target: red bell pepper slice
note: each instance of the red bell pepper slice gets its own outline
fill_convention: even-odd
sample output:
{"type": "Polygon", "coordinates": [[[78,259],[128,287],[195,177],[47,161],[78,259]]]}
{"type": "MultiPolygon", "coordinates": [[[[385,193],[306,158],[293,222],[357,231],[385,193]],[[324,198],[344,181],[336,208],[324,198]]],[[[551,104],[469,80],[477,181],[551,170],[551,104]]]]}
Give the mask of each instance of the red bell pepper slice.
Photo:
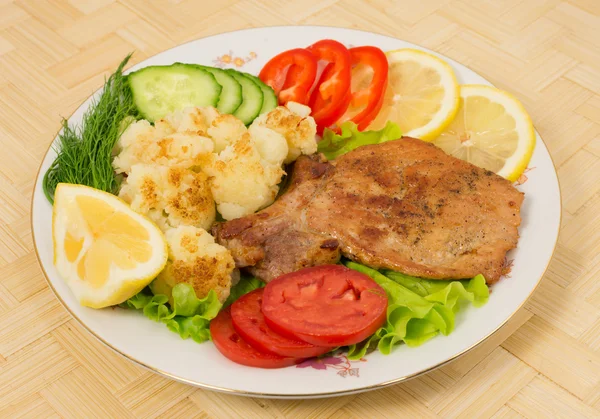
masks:
{"type": "MultiPolygon", "coordinates": [[[[324,129],[332,125],[344,115],[350,103],[351,97],[351,92],[349,88],[342,97],[336,99],[337,103],[333,104],[323,99],[321,95],[315,93],[320,85],[317,85],[310,97],[308,104],[312,111],[311,115],[314,118],[317,125],[317,132],[320,136],[324,129]],[[315,116],[315,112],[321,112],[320,116],[315,116]]],[[[333,63],[329,63],[322,73],[321,80],[326,80],[332,77],[335,72],[335,67],[333,63]]]]}
{"type": "Polygon", "coordinates": [[[305,49],[299,48],[283,52],[274,57],[264,66],[258,77],[266,84],[273,88],[279,99],[279,104],[284,104],[290,101],[306,104],[308,92],[312,86],[316,77],[317,69],[317,58],[310,52],[305,49]],[[295,68],[293,76],[293,84],[288,83],[283,89],[288,73],[291,68],[295,68]]]}
{"type": "Polygon", "coordinates": [[[350,120],[358,125],[358,130],[363,132],[376,117],[383,105],[385,92],[387,87],[388,79],[388,63],[387,58],[383,52],[378,48],[370,46],[362,46],[349,49],[353,67],[361,64],[369,66],[373,69],[373,76],[369,86],[356,92],[352,92],[350,102],[350,111],[362,107],[362,110],[355,114],[350,119],[344,118],[344,121],[338,121],[338,126],[346,120],[350,120]]]}
{"type": "MultiPolygon", "coordinates": [[[[292,65],[289,69],[284,83],[282,89],[281,89],[283,93],[289,89],[293,89],[295,85],[299,83],[299,81],[303,76],[303,68],[298,65],[292,65]]],[[[298,93],[295,102],[304,104],[308,103],[311,86],[307,90],[305,94],[301,95],[299,91],[298,93]]],[[[314,79],[313,82],[314,85],[314,79]]]]}
{"type": "Polygon", "coordinates": [[[323,72],[316,86],[310,96],[308,103],[312,110],[312,115],[320,130],[334,123],[346,110],[349,104],[350,98],[349,98],[351,75],[351,58],[348,49],[342,44],[333,40],[323,40],[315,43],[307,48],[317,59],[325,61],[329,63],[323,72]]]}

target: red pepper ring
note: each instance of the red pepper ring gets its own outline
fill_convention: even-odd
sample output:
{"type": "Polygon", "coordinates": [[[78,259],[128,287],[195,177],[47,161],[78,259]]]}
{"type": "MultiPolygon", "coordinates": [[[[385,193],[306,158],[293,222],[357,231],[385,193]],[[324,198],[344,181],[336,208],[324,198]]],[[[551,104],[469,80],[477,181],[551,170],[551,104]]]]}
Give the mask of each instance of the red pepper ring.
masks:
{"type": "MultiPolygon", "coordinates": [[[[385,96],[383,93],[380,97],[379,101],[376,106],[370,114],[365,116],[364,119],[366,125],[363,129],[359,128],[357,123],[357,129],[360,131],[364,131],[368,126],[377,116],[382,107],[384,102],[385,96]]],[[[348,119],[338,121],[335,125],[329,127],[329,129],[333,131],[337,134],[341,134],[341,129],[340,125],[344,122],[348,121],[348,119]]],[[[322,131],[318,134],[322,135],[322,131]]]]}
{"type": "MultiPolygon", "coordinates": [[[[292,65],[289,69],[286,76],[280,95],[286,96],[287,92],[291,92],[290,89],[294,89],[299,82],[299,81],[303,76],[303,68],[298,65],[292,65]]],[[[302,94],[298,91],[295,95],[294,93],[295,98],[294,102],[304,104],[308,103],[311,86],[307,89],[306,93],[302,94]]],[[[314,79],[313,82],[314,85],[314,79]]]]}
{"type": "MultiPolygon", "coordinates": [[[[372,68],[374,72],[370,85],[366,88],[356,92],[352,92],[351,103],[352,107],[366,106],[362,110],[351,118],[349,120],[357,124],[359,132],[365,130],[376,117],[383,105],[385,92],[387,87],[389,66],[386,55],[378,48],[370,46],[362,46],[349,49],[353,67],[360,64],[366,65],[372,68]]],[[[338,126],[345,121],[338,121],[338,126]]]]}
{"type": "Polygon", "coordinates": [[[349,103],[348,92],[350,91],[351,71],[351,58],[347,48],[342,44],[333,40],[323,40],[315,43],[307,48],[317,59],[330,62],[323,72],[309,99],[309,105],[313,111],[312,115],[320,129],[330,125],[336,121],[346,110],[349,103]]]}
{"type": "MultiPolygon", "coordinates": [[[[350,103],[351,97],[350,88],[346,91],[343,97],[337,99],[338,103],[334,106],[330,106],[327,116],[322,113],[319,117],[315,116],[315,111],[324,109],[328,106],[328,102],[319,94],[315,94],[318,88],[315,88],[309,99],[308,105],[312,110],[312,115],[317,125],[317,132],[320,136],[325,128],[330,126],[343,116],[350,103]]],[[[321,78],[325,80],[331,77],[333,72],[335,71],[333,63],[329,63],[323,72],[321,78]]]]}
{"type": "Polygon", "coordinates": [[[279,104],[284,104],[290,101],[306,104],[308,91],[312,86],[316,77],[317,71],[317,58],[310,52],[305,49],[299,48],[283,52],[274,57],[264,66],[258,77],[266,84],[273,88],[279,99],[279,104]],[[284,90],[282,89],[286,83],[286,77],[293,65],[294,69],[294,84],[290,85],[288,84],[284,90]]]}

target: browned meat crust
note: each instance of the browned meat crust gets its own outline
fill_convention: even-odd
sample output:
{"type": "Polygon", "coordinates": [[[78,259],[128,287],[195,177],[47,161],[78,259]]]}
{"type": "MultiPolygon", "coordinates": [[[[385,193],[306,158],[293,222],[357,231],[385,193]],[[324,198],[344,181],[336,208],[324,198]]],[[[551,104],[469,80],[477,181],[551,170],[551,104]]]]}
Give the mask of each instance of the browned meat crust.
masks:
{"type": "Polygon", "coordinates": [[[500,279],[506,251],[516,247],[523,194],[515,189],[508,181],[490,172],[449,156],[433,145],[416,139],[405,137],[388,143],[361,147],[328,164],[320,156],[300,157],[295,164],[289,189],[271,206],[253,215],[217,225],[213,230],[218,242],[230,249],[238,267],[247,267],[251,273],[267,281],[281,275],[304,267],[338,262],[340,254],[375,268],[387,268],[415,276],[437,279],[470,278],[482,272],[490,284],[500,279]]]}

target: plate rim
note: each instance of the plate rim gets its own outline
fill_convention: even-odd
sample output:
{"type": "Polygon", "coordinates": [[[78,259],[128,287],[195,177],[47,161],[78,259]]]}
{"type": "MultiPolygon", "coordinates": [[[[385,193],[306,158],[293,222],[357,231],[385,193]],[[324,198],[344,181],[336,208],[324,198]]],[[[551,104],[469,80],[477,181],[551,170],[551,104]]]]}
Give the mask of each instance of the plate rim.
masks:
{"type": "MultiPolygon", "coordinates": [[[[72,318],[97,340],[116,353],[139,366],[170,379],[199,388],[227,394],[249,397],[258,397],[280,399],[299,399],[322,398],[355,394],[383,388],[413,379],[442,367],[468,353],[496,334],[527,303],[538,288],[548,270],[550,264],[554,258],[560,235],[563,214],[562,201],[562,190],[555,161],[547,145],[532,122],[534,130],[548,152],[552,166],[556,176],[558,186],[559,216],[558,230],[550,257],[542,273],[530,293],[514,311],[500,324],[491,332],[467,348],[442,362],[421,371],[383,382],[349,390],[345,390],[308,394],[291,394],[269,393],[239,390],[202,383],[194,380],[183,378],[147,364],[116,348],[97,334],[71,310],[54,287],[41,261],[37,245],[33,220],[34,200],[43,163],[54,144],[56,139],[62,128],[58,129],[40,161],[34,181],[30,205],[29,221],[36,260],[49,287],[62,305],[72,318]]],[[[267,25],[222,32],[190,40],[160,51],[129,67],[126,72],[160,54],[190,43],[227,34],[265,29],[306,27],[342,30],[367,33],[407,42],[417,47],[433,52],[439,56],[458,63],[484,79],[492,86],[497,87],[478,72],[464,64],[432,49],[413,42],[404,40],[388,34],[338,26],[316,25],[267,25]]],[[[104,87],[103,85],[88,96],[64,119],[68,121],[81,106],[104,87]]]]}

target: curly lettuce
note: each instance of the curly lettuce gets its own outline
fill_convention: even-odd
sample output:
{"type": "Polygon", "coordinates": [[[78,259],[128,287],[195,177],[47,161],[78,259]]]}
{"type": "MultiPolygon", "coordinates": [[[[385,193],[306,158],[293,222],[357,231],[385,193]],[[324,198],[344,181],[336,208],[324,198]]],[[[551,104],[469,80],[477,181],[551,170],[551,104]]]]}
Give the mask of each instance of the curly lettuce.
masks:
{"type": "Polygon", "coordinates": [[[223,309],[230,305],[238,299],[244,295],[256,289],[264,287],[265,283],[258,279],[254,277],[242,277],[236,285],[231,288],[229,296],[223,305],[223,309]]]}
{"type": "Polygon", "coordinates": [[[210,339],[209,325],[211,320],[217,315],[222,306],[215,293],[212,289],[204,299],[198,299],[193,288],[190,284],[181,283],[172,288],[173,308],[168,302],[169,298],[165,294],[152,295],[142,291],[123,303],[122,307],[140,310],[148,318],[154,321],[163,323],[172,331],[179,334],[181,338],[186,339],[190,338],[199,343],[210,339]]]}
{"type": "Polygon", "coordinates": [[[398,139],[402,136],[402,132],[398,125],[390,121],[388,121],[385,127],[380,130],[359,131],[358,126],[354,123],[349,121],[341,124],[341,134],[337,134],[333,131],[329,129],[325,129],[322,140],[318,144],[318,152],[323,153],[328,160],[332,160],[340,156],[361,146],[381,143],[398,139]]]}
{"type": "Polygon", "coordinates": [[[350,268],[368,275],[384,289],[388,297],[387,322],[376,333],[363,342],[349,347],[348,359],[360,359],[369,351],[377,349],[384,354],[389,354],[395,344],[402,342],[412,347],[418,346],[440,333],[447,336],[454,330],[455,322],[455,316],[463,302],[468,302],[477,307],[484,305],[489,297],[489,290],[482,274],[469,280],[457,281],[442,281],[417,278],[391,271],[380,272],[364,265],[349,261],[344,264],[350,268]]]}
{"type": "Polygon", "coordinates": [[[169,298],[163,294],[152,295],[146,289],[127,300],[121,307],[139,310],[148,318],[157,322],[164,323],[168,329],[178,334],[184,339],[192,338],[196,342],[200,343],[211,339],[209,328],[211,320],[217,316],[222,307],[226,307],[245,294],[263,286],[263,282],[255,278],[249,277],[244,277],[231,289],[229,297],[224,304],[220,303],[215,292],[212,289],[204,299],[197,298],[193,287],[184,283],[177,284],[172,290],[173,302],[173,307],[168,303],[169,298]]]}
{"type": "MultiPolygon", "coordinates": [[[[367,352],[377,349],[384,354],[389,354],[395,345],[402,342],[411,347],[419,346],[438,334],[449,335],[455,328],[455,315],[464,303],[470,303],[477,307],[484,305],[489,299],[489,290],[482,275],[478,275],[470,280],[450,281],[428,280],[414,277],[391,271],[379,271],[358,263],[345,261],[346,266],[369,276],[383,288],[388,298],[387,319],[385,325],[363,342],[348,347],[348,358],[353,360],[362,358],[367,352]]],[[[184,339],[190,338],[199,343],[211,339],[209,328],[210,322],[222,308],[227,307],[242,296],[265,285],[262,281],[252,277],[244,277],[231,289],[229,298],[222,305],[212,289],[204,299],[198,299],[191,285],[180,283],[173,288],[173,307],[169,304],[167,296],[162,294],[154,295],[145,290],[126,301],[120,306],[142,311],[145,316],[154,321],[163,323],[171,330],[184,339]]]]}

